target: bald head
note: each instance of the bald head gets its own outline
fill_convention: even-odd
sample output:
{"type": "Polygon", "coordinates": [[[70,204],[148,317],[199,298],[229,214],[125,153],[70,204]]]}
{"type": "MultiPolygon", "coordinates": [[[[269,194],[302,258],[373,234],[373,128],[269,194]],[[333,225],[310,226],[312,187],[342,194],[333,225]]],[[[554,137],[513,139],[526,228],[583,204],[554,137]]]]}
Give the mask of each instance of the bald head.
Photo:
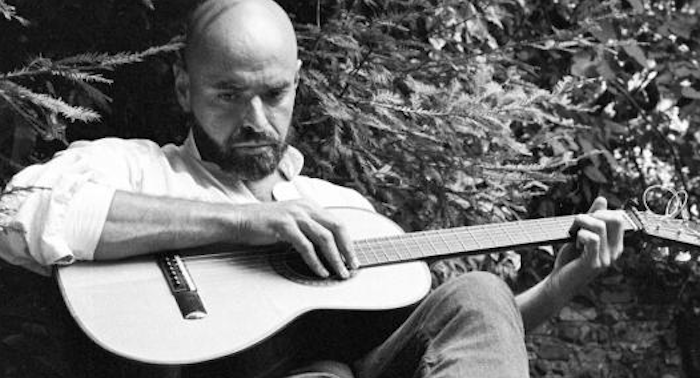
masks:
{"type": "Polygon", "coordinates": [[[273,0],[207,0],[198,7],[192,15],[188,30],[183,64],[174,64],[175,88],[178,101],[184,110],[192,115],[192,134],[202,159],[214,163],[226,172],[246,181],[259,180],[275,172],[288,143],[301,62],[297,58],[297,47],[294,29],[286,13],[273,0]]]}
{"type": "Polygon", "coordinates": [[[295,66],[297,59],[297,48],[295,32],[287,14],[278,4],[271,0],[207,0],[194,11],[189,23],[185,51],[185,61],[188,67],[203,59],[209,60],[214,56],[225,55],[228,63],[248,65],[259,63],[273,59],[282,60],[295,66]]]}

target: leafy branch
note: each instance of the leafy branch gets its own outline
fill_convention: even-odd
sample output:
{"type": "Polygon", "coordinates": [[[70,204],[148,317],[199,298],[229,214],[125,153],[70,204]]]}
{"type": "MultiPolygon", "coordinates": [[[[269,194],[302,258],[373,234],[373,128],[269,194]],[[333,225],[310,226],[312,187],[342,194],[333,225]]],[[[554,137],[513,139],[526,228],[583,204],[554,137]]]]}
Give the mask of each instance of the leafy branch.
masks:
{"type": "Polygon", "coordinates": [[[4,0],[0,0],[0,13],[6,20],[11,21],[13,20],[18,22],[24,26],[29,26],[29,21],[18,15],[15,7],[10,5],[4,0]]]}
{"type": "Polygon", "coordinates": [[[71,122],[94,122],[101,120],[100,113],[89,107],[71,104],[57,95],[50,83],[57,78],[67,80],[86,94],[87,100],[103,109],[108,110],[111,99],[95,86],[96,84],[109,85],[113,81],[102,74],[119,66],[141,62],[146,58],[161,54],[176,52],[183,46],[177,38],[164,45],[152,47],[140,52],[122,52],[114,54],[100,53],[85,53],[57,60],[41,57],[35,58],[22,68],[0,75],[0,101],[5,103],[25,120],[41,136],[48,139],[64,139],[63,132],[66,126],[64,120],[71,122]],[[29,88],[30,84],[36,85],[37,82],[45,83],[49,93],[42,93],[29,88]]]}

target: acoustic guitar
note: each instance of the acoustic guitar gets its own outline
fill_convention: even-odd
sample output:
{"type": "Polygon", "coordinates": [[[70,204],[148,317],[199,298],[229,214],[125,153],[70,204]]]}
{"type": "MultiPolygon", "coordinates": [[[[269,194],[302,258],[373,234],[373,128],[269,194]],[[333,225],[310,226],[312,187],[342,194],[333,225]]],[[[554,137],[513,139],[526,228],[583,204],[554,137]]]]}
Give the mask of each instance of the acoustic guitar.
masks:
{"type": "MultiPolygon", "coordinates": [[[[57,268],[57,280],[68,308],[81,328],[95,343],[119,356],[147,363],[169,365],[192,364],[242,352],[262,342],[305,314],[320,309],[351,310],[380,310],[404,307],[421,300],[429,291],[431,284],[429,269],[423,260],[460,254],[474,254],[524,246],[571,241],[570,230],[575,216],[568,216],[454,228],[443,230],[405,233],[388,218],[368,211],[348,208],[336,208],[331,211],[348,226],[361,267],[349,280],[321,279],[310,273],[297,254],[290,247],[276,246],[263,248],[216,246],[108,262],[82,262],[57,268]]],[[[700,246],[700,232],[697,224],[634,210],[619,211],[623,214],[625,232],[640,232],[659,238],[692,246],[700,246]]]]}

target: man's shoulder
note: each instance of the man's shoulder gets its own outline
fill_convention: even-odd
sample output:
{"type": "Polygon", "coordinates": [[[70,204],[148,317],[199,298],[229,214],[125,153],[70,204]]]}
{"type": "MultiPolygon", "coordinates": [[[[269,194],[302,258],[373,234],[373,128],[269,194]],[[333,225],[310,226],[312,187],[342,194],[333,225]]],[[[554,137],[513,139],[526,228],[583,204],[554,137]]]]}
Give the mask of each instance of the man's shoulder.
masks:
{"type": "Polygon", "coordinates": [[[297,176],[293,181],[296,188],[301,196],[312,200],[324,207],[355,207],[375,211],[371,203],[361,194],[357,191],[353,189],[332,183],[322,179],[303,176],[297,176]]]}
{"type": "Polygon", "coordinates": [[[122,151],[126,153],[141,152],[141,153],[156,152],[161,150],[161,147],[153,141],[145,139],[128,139],[113,137],[107,137],[95,140],[80,140],[71,143],[68,148],[70,150],[83,149],[98,150],[96,151],[107,150],[111,152],[118,152],[122,151]]]}

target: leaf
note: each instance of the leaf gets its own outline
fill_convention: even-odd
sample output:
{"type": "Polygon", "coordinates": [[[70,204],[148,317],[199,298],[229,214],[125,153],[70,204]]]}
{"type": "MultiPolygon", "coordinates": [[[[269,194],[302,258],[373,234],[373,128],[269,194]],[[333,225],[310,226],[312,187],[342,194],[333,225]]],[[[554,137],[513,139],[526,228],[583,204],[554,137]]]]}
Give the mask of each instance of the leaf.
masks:
{"type": "Polygon", "coordinates": [[[691,87],[684,87],[681,89],[681,93],[684,97],[689,98],[700,100],[700,91],[697,90],[691,87]]]}
{"type": "Polygon", "coordinates": [[[100,115],[93,110],[79,106],[70,105],[61,99],[57,98],[41,93],[34,92],[24,87],[8,81],[0,82],[0,90],[3,86],[16,94],[19,98],[23,99],[52,112],[61,114],[72,121],[77,121],[90,122],[100,120],[100,115]]]}
{"type": "Polygon", "coordinates": [[[611,22],[607,20],[604,20],[599,22],[594,26],[589,29],[589,31],[596,39],[602,43],[608,43],[609,41],[613,41],[617,39],[617,33],[615,28],[611,22]]]}
{"type": "Polygon", "coordinates": [[[596,66],[597,72],[607,80],[614,82],[617,80],[617,76],[615,72],[606,59],[601,59],[596,66]]]}
{"type": "Polygon", "coordinates": [[[8,20],[14,20],[18,22],[23,26],[29,26],[29,21],[17,15],[15,7],[8,4],[4,1],[0,1],[0,13],[8,20]]]}
{"type": "Polygon", "coordinates": [[[635,59],[641,66],[645,68],[649,68],[648,65],[648,61],[646,56],[643,50],[639,46],[636,41],[632,40],[627,40],[621,46],[629,56],[635,59]]]}
{"type": "Polygon", "coordinates": [[[50,74],[58,76],[62,76],[72,81],[77,82],[82,82],[86,83],[95,82],[106,84],[112,84],[112,80],[106,78],[100,74],[95,74],[87,72],[83,72],[76,69],[64,69],[59,67],[57,68],[51,69],[50,74]]]}
{"type": "Polygon", "coordinates": [[[572,75],[579,77],[588,77],[592,76],[592,71],[596,66],[598,62],[597,56],[594,51],[587,50],[583,50],[574,54],[572,58],[573,62],[570,69],[572,75]]]}
{"type": "Polygon", "coordinates": [[[591,164],[590,164],[586,166],[585,166],[583,170],[584,173],[588,178],[597,183],[605,184],[609,183],[607,179],[598,168],[591,164]]]}
{"type": "Polygon", "coordinates": [[[622,124],[608,120],[604,120],[603,122],[607,129],[611,134],[618,135],[624,135],[628,133],[628,131],[627,127],[622,124]]]}
{"type": "Polygon", "coordinates": [[[179,51],[185,44],[177,37],[166,44],[152,47],[140,52],[120,52],[115,54],[97,53],[85,53],[65,58],[55,62],[58,65],[68,66],[83,65],[88,65],[95,66],[102,69],[110,69],[115,66],[141,62],[146,58],[159,54],[179,51]]]}
{"type": "Polygon", "coordinates": [[[142,4],[147,8],[152,11],[156,10],[152,0],[141,0],[142,4]]]}

